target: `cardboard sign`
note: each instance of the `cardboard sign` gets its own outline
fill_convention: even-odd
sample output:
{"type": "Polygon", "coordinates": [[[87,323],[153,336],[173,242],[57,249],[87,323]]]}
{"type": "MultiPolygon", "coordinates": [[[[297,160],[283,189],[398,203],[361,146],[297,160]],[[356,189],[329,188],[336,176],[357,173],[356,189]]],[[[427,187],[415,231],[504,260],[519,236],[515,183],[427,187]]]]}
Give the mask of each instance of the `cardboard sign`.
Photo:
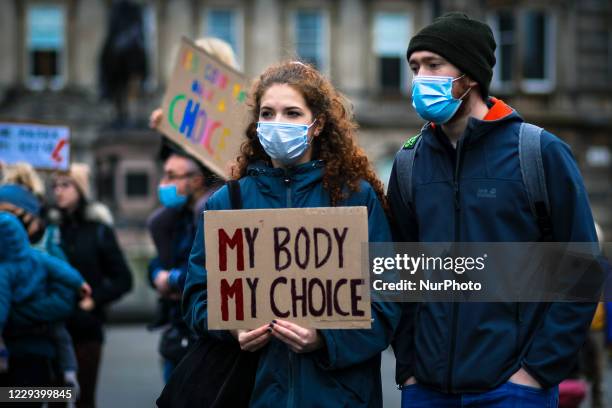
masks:
{"type": "Polygon", "coordinates": [[[158,129],[188,153],[200,160],[210,169],[223,178],[227,178],[226,169],[228,164],[237,157],[247,123],[247,114],[246,101],[249,83],[246,77],[205,52],[188,39],[183,38],[171,79],[163,100],[164,118],[158,129]]]}
{"type": "Polygon", "coordinates": [[[27,123],[0,122],[0,160],[6,164],[14,164],[18,162],[25,162],[31,164],[35,169],[48,170],[68,170],[70,162],[70,129],[65,126],[57,126],[27,123]]]}
{"type": "Polygon", "coordinates": [[[269,323],[274,319],[288,320],[305,327],[318,328],[371,328],[369,275],[363,267],[367,254],[368,228],[366,207],[334,207],[324,208],[206,211],[204,215],[208,306],[208,328],[213,329],[252,329],[269,323]]]}

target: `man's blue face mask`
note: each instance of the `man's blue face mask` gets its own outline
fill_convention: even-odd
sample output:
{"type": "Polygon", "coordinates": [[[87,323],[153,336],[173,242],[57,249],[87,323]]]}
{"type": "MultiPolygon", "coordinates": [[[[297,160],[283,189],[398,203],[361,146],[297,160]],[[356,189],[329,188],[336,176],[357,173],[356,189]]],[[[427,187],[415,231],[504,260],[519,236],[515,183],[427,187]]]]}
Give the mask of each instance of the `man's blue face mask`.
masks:
{"type": "Polygon", "coordinates": [[[285,165],[290,165],[297,161],[305,152],[309,145],[307,134],[309,129],[315,122],[316,120],[309,125],[278,122],[257,122],[257,132],[259,140],[264,150],[272,159],[277,160],[285,165]]]}
{"type": "Polygon", "coordinates": [[[452,95],[452,86],[454,81],[461,79],[464,75],[457,78],[442,76],[415,76],[412,83],[412,104],[419,115],[425,120],[438,124],[443,124],[449,121],[455,114],[461,105],[463,98],[471,89],[470,87],[459,99],[455,99],[452,95]]]}
{"type": "Polygon", "coordinates": [[[169,208],[178,209],[184,206],[187,201],[188,197],[184,195],[179,194],[176,185],[172,184],[168,184],[166,185],[160,185],[158,188],[158,197],[161,203],[164,207],[169,208]]]}

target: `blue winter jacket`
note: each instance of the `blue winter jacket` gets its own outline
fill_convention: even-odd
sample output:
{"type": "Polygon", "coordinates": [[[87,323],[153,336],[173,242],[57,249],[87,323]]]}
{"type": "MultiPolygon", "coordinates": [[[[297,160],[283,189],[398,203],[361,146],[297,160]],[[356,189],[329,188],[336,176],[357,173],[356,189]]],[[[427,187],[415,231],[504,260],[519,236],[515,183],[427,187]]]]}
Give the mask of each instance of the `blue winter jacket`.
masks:
{"type": "MultiPolygon", "coordinates": [[[[372,303],[372,330],[320,330],[325,343],[325,348],[312,353],[300,354],[293,353],[285,344],[273,338],[262,351],[251,401],[251,407],[382,407],[382,397],[380,371],[380,353],[388,346],[399,319],[401,309],[394,303],[372,303]]],[[[322,207],[331,205],[329,193],[322,187],[323,162],[313,161],[288,170],[271,168],[264,165],[254,165],[249,167],[247,176],[239,180],[244,209],[322,207]]],[[[207,333],[206,291],[200,289],[206,280],[203,225],[200,221],[192,251],[183,300],[184,317],[189,326],[200,334],[207,333]]],[[[340,206],[368,206],[369,240],[373,242],[387,242],[391,239],[388,224],[382,207],[374,191],[368,183],[362,181],[359,192],[352,193],[340,206]]],[[[207,210],[218,210],[231,209],[228,187],[223,187],[210,198],[207,204],[207,210]]],[[[226,341],[236,341],[224,331],[226,341]]]]}
{"type": "MultiPolygon", "coordinates": [[[[25,230],[18,219],[10,213],[0,211],[0,332],[8,324],[10,333],[12,327],[18,331],[42,323],[50,323],[64,320],[71,315],[75,308],[79,288],[84,281],[78,272],[67,263],[31,247],[25,230]]],[[[7,348],[12,355],[32,354],[53,357],[56,352],[51,337],[39,336],[27,336],[13,338],[9,335],[6,339],[7,348]]]]}
{"type": "MultiPolygon", "coordinates": [[[[487,391],[507,381],[509,377],[522,367],[545,388],[556,385],[568,375],[585,337],[596,307],[595,303],[423,303],[406,305],[394,345],[397,361],[396,381],[401,384],[413,374],[418,382],[443,392],[455,393],[487,391]]],[[[490,111],[484,121],[471,118],[455,150],[439,127],[429,126],[422,131],[422,142],[416,153],[413,171],[413,204],[407,204],[400,198],[398,173],[394,167],[390,178],[388,194],[395,222],[394,233],[396,241],[451,242],[529,242],[540,241],[541,233],[530,209],[519,166],[518,141],[519,128],[523,120],[515,111],[501,101],[491,98],[489,102],[490,111]],[[495,194],[480,194],[486,190],[495,194]]],[[[589,203],[581,175],[568,145],[545,130],[540,138],[548,193],[551,206],[552,242],[597,242],[596,233],[589,203]]]]}

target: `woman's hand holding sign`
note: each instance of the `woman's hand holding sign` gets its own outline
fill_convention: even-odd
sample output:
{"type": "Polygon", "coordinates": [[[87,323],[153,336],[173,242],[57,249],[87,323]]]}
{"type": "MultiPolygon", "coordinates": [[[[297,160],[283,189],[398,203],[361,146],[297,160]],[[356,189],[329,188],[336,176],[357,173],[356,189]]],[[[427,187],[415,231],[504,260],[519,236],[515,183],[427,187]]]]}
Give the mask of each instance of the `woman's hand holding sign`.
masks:
{"type": "Polygon", "coordinates": [[[230,330],[231,334],[237,339],[240,345],[241,350],[254,352],[265,346],[271,338],[270,329],[269,325],[265,325],[256,329],[248,331],[246,330],[230,330]]]}
{"type": "Polygon", "coordinates": [[[290,349],[296,353],[308,353],[322,348],[324,344],[323,340],[317,329],[308,329],[287,321],[279,320],[273,320],[269,326],[272,330],[272,335],[289,346],[290,349]]]}

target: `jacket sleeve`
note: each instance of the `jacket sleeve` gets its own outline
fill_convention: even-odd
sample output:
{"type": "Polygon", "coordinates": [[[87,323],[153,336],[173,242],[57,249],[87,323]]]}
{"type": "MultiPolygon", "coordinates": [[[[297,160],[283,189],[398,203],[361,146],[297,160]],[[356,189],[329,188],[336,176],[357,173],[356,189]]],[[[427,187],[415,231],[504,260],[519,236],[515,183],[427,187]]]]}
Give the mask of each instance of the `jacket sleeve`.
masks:
{"type": "Polygon", "coordinates": [[[21,326],[42,323],[51,323],[65,320],[72,315],[77,306],[77,292],[73,289],[57,282],[50,282],[46,291],[25,302],[15,305],[10,313],[10,321],[21,326]]]}
{"type": "MultiPolygon", "coordinates": [[[[369,360],[385,350],[389,345],[400,318],[401,312],[398,304],[391,302],[371,302],[372,328],[365,330],[361,329],[357,330],[319,330],[325,342],[325,347],[317,352],[315,356],[318,365],[324,369],[337,369],[349,367],[369,360]]],[[[391,242],[391,236],[387,219],[383,209],[373,189],[369,188],[367,200],[368,214],[369,242],[391,242]]]]}
{"type": "Polygon", "coordinates": [[[55,281],[72,289],[76,292],[85,281],[78,271],[68,264],[67,262],[47,254],[39,252],[40,259],[43,264],[48,276],[51,281],[55,281]]]}
{"type": "MultiPolygon", "coordinates": [[[[220,339],[234,340],[228,331],[214,330],[209,331],[207,324],[207,274],[205,266],[205,244],[203,214],[199,214],[199,220],[194,241],[190,255],[182,299],[182,311],[184,320],[189,327],[195,332],[200,335],[206,334],[214,336],[220,339]]],[[[207,203],[205,207],[206,210],[213,210],[230,209],[227,187],[223,187],[215,193],[207,203]]]]}
{"type": "Polygon", "coordinates": [[[28,322],[33,323],[62,321],[66,319],[74,312],[78,295],[78,289],[84,281],[79,272],[66,262],[34,249],[31,256],[36,258],[36,261],[42,265],[48,278],[48,285],[45,291],[22,304],[17,305],[11,313],[11,319],[17,322],[28,322]]]}
{"type": "MultiPolygon", "coordinates": [[[[396,167],[398,162],[397,158],[393,166],[388,185],[387,195],[391,213],[391,229],[394,242],[414,242],[418,241],[418,225],[413,208],[410,203],[407,203],[401,193],[400,187],[400,183],[405,183],[407,180],[400,180],[396,167]]],[[[400,304],[402,311],[402,315],[392,343],[393,348],[396,359],[396,384],[402,384],[409,378],[414,375],[414,349],[415,317],[418,303],[413,303],[405,302],[400,304]]],[[[398,154],[402,154],[402,150],[398,154]]]]}
{"type": "MultiPolygon", "coordinates": [[[[579,351],[584,342],[592,320],[597,303],[574,303],[565,302],[561,303],[551,303],[544,318],[543,323],[533,336],[533,340],[521,364],[545,389],[557,384],[568,376],[579,351]]],[[[570,149],[565,143],[545,133],[542,139],[543,161],[550,204],[553,233],[553,242],[598,242],[587,194],[583,181],[570,149]]]]}
{"type": "Polygon", "coordinates": [[[102,306],[118,299],[123,295],[131,290],[132,286],[132,276],[123,254],[118,244],[114,231],[108,226],[103,224],[99,224],[97,233],[100,235],[98,239],[98,254],[105,276],[105,280],[101,286],[93,290],[92,296],[97,307],[102,306]]]}
{"type": "Polygon", "coordinates": [[[157,260],[161,269],[169,269],[172,263],[172,242],[173,236],[172,231],[178,217],[177,211],[169,208],[162,207],[153,212],[153,214],[147,219],[147,227],[156,249],[158,255],[157,260]]]}

